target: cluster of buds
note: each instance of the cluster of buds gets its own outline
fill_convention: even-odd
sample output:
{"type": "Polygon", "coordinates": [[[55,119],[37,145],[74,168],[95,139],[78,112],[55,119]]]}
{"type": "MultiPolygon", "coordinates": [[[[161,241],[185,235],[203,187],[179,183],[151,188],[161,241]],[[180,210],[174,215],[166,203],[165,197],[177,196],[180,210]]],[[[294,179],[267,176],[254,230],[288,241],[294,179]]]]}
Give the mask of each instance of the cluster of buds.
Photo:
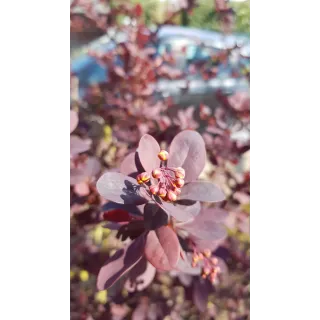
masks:
{"type": "Polygon", "coordinates": [[[218,260],[216,257],[212,257],[212,252],[208,249],[206,249],[198,253],[195,249],[194,251],[192,259],[192,267],[196,267],[197,265],[201,263],[202,267],[201,277],[204,279],[208,278],[212,284],[214,284],[216,280],[217,276],[220,272],[221,271],[219,266],[217,266],[218,264],[218,260]]]}
{"type": "Polygon", "coordinates": [[[144,172],[138,175],[136,179],[139,184],[148,184],[149,191],[152,195],[156,195],[160,197],[165,201],[170,202],[176,201],[181,192],[181,189],[184,185],[185,170],[181,167],[175,168],[171,167],[167,167],[167,161],[169,157],[169,152],[162,150],[158,153],[158,157],[161,161],[160,167],[152,170],[151,174],[144,172]],[[155,179],[151,180],[151,175],[155,179]]]}

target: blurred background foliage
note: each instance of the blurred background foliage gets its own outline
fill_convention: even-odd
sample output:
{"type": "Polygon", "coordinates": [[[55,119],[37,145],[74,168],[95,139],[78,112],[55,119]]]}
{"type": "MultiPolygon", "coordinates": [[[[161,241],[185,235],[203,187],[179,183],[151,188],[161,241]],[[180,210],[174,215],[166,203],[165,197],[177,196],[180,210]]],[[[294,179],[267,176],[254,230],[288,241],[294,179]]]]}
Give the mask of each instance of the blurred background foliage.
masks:
{"type": "MultiPolygon", "coordinates": [[[[178,24],[185,25],[191,27],[203,29],[219,31],[219,24],[216,18],[216,13],[213,7],[214,7],[213,0],[197,0],[198,7],[193,10],[192,13],[184,12],[173,21],[178,24]]],[[[150,21],[163,22],[165,18],[166,10],[170,5],[170,0],[134,0],[133,3],[140,3],[144,9],[144,18],[147,24],[152,23],[150,21]]],[[[235,31],[249,33],[250,31],[250,0],[237,2],[230,2],[230,6],[234,9],[236,16],[235,31]]]]}

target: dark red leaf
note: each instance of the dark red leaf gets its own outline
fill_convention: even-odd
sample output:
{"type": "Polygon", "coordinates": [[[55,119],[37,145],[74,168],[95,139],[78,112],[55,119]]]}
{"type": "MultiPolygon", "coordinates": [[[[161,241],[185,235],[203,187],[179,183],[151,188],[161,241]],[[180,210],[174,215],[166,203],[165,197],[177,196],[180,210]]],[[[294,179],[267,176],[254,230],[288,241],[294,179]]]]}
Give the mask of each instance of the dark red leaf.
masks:
{"type": "Polygon", "coordinates": [[[107,211],[103,213],[103,219],[108,221],[115,222],[126,222],[131,220],[131,217],[128,211],[121,209],[115,209],[113,210],[107,211]]]}

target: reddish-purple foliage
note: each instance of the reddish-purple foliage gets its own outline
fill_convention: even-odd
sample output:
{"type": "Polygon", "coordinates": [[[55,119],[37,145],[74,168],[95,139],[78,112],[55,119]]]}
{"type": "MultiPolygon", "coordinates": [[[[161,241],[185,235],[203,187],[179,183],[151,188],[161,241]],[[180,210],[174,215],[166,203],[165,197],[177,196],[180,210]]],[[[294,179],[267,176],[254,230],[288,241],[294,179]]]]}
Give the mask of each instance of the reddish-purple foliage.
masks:
{"type": "MultiPolygon", "coordinates": [[[[235,138],[236,133],[249,132],[250,108],[249,92],[241,91],[230,94],[220,91],[211,96],[219,104],[213,108],[206,102],[181,109],[171,96],[157,99],[157,79],[187,79],[188,73],[209,81],[218,77],[219,66],[226,65],[231,53],[239,50],[238,46],[212,53],[211,60],[191,63],[184,71],[177,69],[174,53],[155,54],[154,42],[156,34],[145,25],[143,19],[145,14],[141,5],[121,1],[113,3],[97,1],[73,1],[71,8],[71,23],[72,41],[84,42],[107,31],[111,38],[120,31],[128,35],[128,41],[116,43],[116,48],[104,54],[92,50],[89,54],[108,67],[106,83],[96,83],[84,89],[84,98],[79,98],[76,77],[72,75],[70,126],[71,200],[71,270],[77,274],[71,281],[72,319],[163,319],[168,315],[173,319],[209,317],[216,318],[221,310],[234,319],[247,319],[249,295],[249,242],[250,173],[248,168],[242,168],[243,159],[250,147],[249,138],[235,138]],[[108,287],[108,303],[94,299],[95,283],[100,291],[108,287]],[[131,18],[130,25],[120,25],[117,19],[121,15],[131,18]],[[85,269],[89,274],[89,280],[85,281],[79,275],[85,269]],[[88,235],[95,229],[93,239],[88,235]]],[[[234,15],[226,1],[215,1],[223,32],[228,33],[233,29],[234,15]]],[[[168,13],[165,23],[170,23],[183,11],[190,13],[196,2],[183,0],[178,2],[175,9],[168,13]]],[[[250,73],[236,68],[232,68],[232,78],[250,77],[250,73]]],[[[186,80],[186,86],[181,89],[182,95],[190,90],[190,81],[186,80]]],[[[195,39],[201,48],[212,49],[195,39]]],[[[187,53],[184,47],[181,54],[187,53]]]]}

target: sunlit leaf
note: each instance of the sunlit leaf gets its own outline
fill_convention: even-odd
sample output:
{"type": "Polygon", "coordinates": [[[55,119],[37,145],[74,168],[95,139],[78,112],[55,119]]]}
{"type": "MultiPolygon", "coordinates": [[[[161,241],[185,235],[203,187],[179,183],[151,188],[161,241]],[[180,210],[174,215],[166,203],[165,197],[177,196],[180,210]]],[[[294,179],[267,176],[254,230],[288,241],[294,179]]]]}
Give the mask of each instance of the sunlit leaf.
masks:
{"type": "Polygon", "coordinates": [[[174,231],[170,227],[164,226],[159,228],[154,231],[150,231],[148,234],[145,249],[145,254],[149,262],[156,268],[160,270],[170,270],[174,268],[178,262],[180,253],[180,246],[178,238],[174,231]]]}
{"type": "Polygon", "coordinates": [[[172,142],[170,146],[170,156],[168,162],[168,166],[173,167],[180,167],[184,168],[186,173],[185,180],[187,182],[192,181],[197,179],[203,169],[205,165],[206,157],[206,153],[205,144],[203,139],[200,134],[195,131],[185,130],[176,135],[172,142]]]}
{"type": "Polygon", "coordinates": [[[160,150],[160,147],[158,143],[151,135],[147,134],[143,135],[145,136],[142,136],[139,142],[138,151],[139,158],[142,165],[145,171],[150,172],[154,169],[159,167],[160,165],[160,161],[158,157],[158,154],[160,150]]]}
{"type": "Polygon", "coordinates": [[[225,200],[225,196],[221,189],[214,184],[210,182],[198,181],[194,181],[196,182],[191,182],[185,185],[182,189],[179,199],[185,199],[198,201],[209,202],[220,202],[224,200],[225,200]]]}

